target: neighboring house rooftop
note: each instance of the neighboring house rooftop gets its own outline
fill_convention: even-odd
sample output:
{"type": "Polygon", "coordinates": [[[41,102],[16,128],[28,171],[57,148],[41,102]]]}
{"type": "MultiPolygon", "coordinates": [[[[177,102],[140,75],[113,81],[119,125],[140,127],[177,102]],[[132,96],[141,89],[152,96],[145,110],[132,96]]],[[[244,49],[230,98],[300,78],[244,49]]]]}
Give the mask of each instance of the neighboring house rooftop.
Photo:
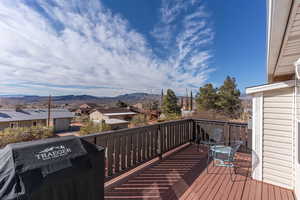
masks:
{"type": "MultiPolygon", "coordinates": [[[[114,118],[109,118],[111,119],[106,119],[104,120],[106,124],[110,125],[119,124],[128,124],[129,122],[128,121],[114,118]]],[[[100,123],[100,120],[92,120],[95,122],[100,123]]]]}
{"type": "Polygon", "coordinates": [[[96,109],[91,112],[96,111],[97,111],[106,115],[118,115],[122,114],[120,115],[136,114],[136,113],[131,111],[130,109],[124,108],[110,108],[106,109],[96,109]]]}
{"type": "Polygon", "coordinates": [[[129,122],[128,121],[119,119],[111,118],[112,119],[107,119],[106,118],[105,123],[109,125],[118,124],[128,124],[129,122]]]}
{"type": "Polygon", "coordinates": [[[90,108],[97,107],[97,104],[93,103],[86,103],[79,106],[81,108],[90,108]]]}
{"type": "Polygon", "coordinates": [[[134,115],[138,113],[132,112],[123,112],[121,113],[106,113],[103,115],[108,116],[113,116],[126,115],[134,115]]]}
{"type": "MultiPolygon", "coordinates": [[[[24,109],[20,110],[10,109],[0,109],[0,122],[20,121],[33,120],[43,119],[47,119],[48,117],[48,110],[46,109],[24,109]]],[[[54,119],[61,118],[70,118],[74,117],[74,114],[69,111],[65,109],[51,109],[50,116],[50,118],[56,118],[54,119]]]]}

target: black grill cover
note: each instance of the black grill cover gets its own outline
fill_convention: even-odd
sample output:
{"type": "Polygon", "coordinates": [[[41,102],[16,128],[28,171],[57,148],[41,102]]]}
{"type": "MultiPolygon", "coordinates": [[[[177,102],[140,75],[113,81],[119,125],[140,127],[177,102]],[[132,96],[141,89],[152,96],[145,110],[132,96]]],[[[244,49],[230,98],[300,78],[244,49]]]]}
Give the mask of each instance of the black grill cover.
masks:
{"type": "Polygon", "coordinates": [[[71,137],[54,138],[30,142],[11,144],[0,150],[0,199],[3,200],[89,200],[103,199],[104,193],[104,148],[89,143],[76,137],[70,136],[71,137]]]}

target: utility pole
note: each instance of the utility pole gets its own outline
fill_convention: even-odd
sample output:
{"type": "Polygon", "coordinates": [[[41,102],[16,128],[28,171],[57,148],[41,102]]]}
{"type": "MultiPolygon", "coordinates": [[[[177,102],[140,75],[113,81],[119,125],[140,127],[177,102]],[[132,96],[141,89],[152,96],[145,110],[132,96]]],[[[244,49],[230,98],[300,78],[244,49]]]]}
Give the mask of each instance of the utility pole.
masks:
{"type": "Polygon", "coordinates": [[[182,110],[183,108],[183,97],[180,97],[180,106],[182,110]]]}
{"type": "Polygon", "coordinates": [[[190,109],[192,112],[193,108],[193,94],[191,89],[190,98],[190,109]]]}
{"type": "Polygon", "coordinates": [[[51,105],[51,95],[49,95],[48,102],[48,118],[47,125],[49,129],[50,126],[50,119],[51,105]]]}
{"type": "Polygon", "coordinates": [[[189,105],[189,99],[188,94],[188,90],[186,87],[186,96],[185,100],[186,104],[186,110],[188,110],[190,106],[189,105]]]}
{"type": "Polygon", "coordinates": [[[163,104],[163,99],[164,93],[162,88],[161,93],[161,108],[163,104]]]}

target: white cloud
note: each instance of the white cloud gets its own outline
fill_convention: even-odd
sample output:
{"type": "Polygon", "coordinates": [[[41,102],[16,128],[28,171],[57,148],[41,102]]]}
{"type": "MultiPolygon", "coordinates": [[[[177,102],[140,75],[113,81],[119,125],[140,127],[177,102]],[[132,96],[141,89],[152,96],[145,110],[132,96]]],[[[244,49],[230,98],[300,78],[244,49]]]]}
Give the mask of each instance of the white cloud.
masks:
{"type": "MultiPolygon", "coordinates": [[[[37,0],[37,5],[29,6],[22,0],[0,0],[0,67],[1,71],[0,88],[0,93],[17,94],[58,94],[90,94],[98,96],[113,95],[135,91],[145,91],[152,88],[154,92],[159,92],[159,88],[172,88],[179,92],[184,91],[183,88],[202,84],[207,78],[209,72],[208,61],[212,56],[210,50],[201,51],[200,47],[209,44],[213,38],[213,33],[207,22],[207,17],[204,13],[203,8],[194,12],[183,19],[182,31],[177,34],[175,40],[176,51],[170,49],[170,56],[162,60],[156,56],[143,35],[135,31],[125,19],[118,15],[114,15],[97,0],[75,0],[71,1],[55,0],[51,1],[37,0]],[[124,89],[105,89],[100,87],[117,88],[126,88],[124,89]],[[125,90],[129,88],[134,90],[125,90]]],[[[174,34],[172,33],[175,20],[181,15],[182,8],[186,9],[193,2],[177,1],[173,4],[163,1],[161,12],[161,21],[155,28],[153,32],[160,32],[164,37],[164,41],[170,41],[174,34]]]]}

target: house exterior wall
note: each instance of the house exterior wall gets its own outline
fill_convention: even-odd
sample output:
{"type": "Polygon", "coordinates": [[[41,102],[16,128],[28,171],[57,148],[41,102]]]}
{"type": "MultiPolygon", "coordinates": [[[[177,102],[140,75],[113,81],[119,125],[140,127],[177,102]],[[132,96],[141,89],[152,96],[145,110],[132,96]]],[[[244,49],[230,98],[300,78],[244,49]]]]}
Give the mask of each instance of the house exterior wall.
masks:
{"type": "Polygon", "coordinates": [[[91,121],[96,120],[102,121],[103,120],[108,119],[108,117],[103,115],[103,114],[98,111],[96,111],[92,112],[89,116],[91,121]]]}
{"type": "Polygon", "coordinates": [[[10,123],[8,122],[0,122],[0,130],[4,130],[4,129],[9,127],[10,125],[10,123]]]}
{"type": "Polygon", "coordinates": [[[295,91],[296,101],[296,105],[295,110],[296,112],[295,127],[295,166],[294,165],[295,169],[295,197],[296,195],[297,199],[300,199],[300,179],[296,177],[300,177],[300,137],[300,87],[298,82],[298,86],[297,86],[295,91]]]}
{"type": "Polygon", "coordinates": [[[46,121],[48,120],[44,120],[40,119],[42,120],[36,120],[20,121],[18,122],[18,126],[21,127],[32,127],[34,122],[36,122],[36,125],[39,126],[46,126],[46,121]]]}
{"type": "Polygon", "coordinates": [[[70,126],[71,119],[69,118],[56,118],[58,119],[54,119],[54,123],[53,128],[54,126],[54,132],[66,131],[69,130],[70,126]]]}
{"type": "Polygon", "coordinates": [[[110,125],[110,126],[112,130],[116,130],[121,129],[128,128],[128,124],[127,123],[124,123],[120,124],[114,124],[110,125]]]}
{"type": "Polygon", "coordinates": [[[262,142],[263,122],[263,93],[257,93],[253,95],[252,111],[253,109],[252,124],[252,132],[253,130],[252,137],[252,171],[253,171],[252,175],[253,179],[257,180],[262,181],[262,142]]]}
{"type": "Polygon", "coordinates": [[[294,95],[294,88],[287,88],[283,89],[268,91],[263,93],[263,120],[262,147],[262,180],[266,182],[288,188],[293,188],[293,172],[294,174],[293,165],[293,147],[294,143],[293,136],[294,125],[293,121],[294,95]]]}
{"type": "Polygon", "coordinates": [[[111,116],[104,116],[108,118],[113,118],[123,120],[129,121],[132,120],[132,119],[134,115],[115,115],[111,116]]]}
{"type": "Polygon", "coordinates": [[[0,122],[0,130],[2,130],[6,128],[9,128],[11,123],[15,123],[18,124],[18,127],[31,127],[33,126],[33,122],[36,122],[37,124],[37,126],[46,126],[46,122],[47,120],[42,119],[40,120],[32,120],[20,121],[4,122],[0,122]]]}

